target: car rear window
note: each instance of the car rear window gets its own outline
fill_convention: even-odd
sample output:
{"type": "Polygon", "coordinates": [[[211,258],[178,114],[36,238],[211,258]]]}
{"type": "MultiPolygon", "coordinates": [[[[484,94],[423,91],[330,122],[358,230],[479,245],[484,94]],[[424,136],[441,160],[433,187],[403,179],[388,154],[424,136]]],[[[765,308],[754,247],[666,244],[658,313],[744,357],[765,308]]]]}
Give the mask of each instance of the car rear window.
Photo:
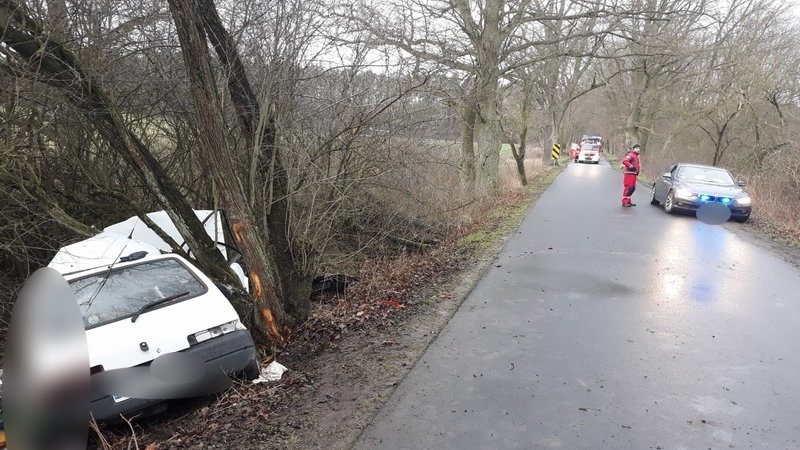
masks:
{"type": "Polygon", "coordinates": [[[83,317],[85,329],[88,329],[119,320],[130,317],[146,304],[178,294],[189,293],[174,301],[182,301],[203,294],[207,290],[205,286],[192,272],[176,259],[167,258],[114,269],[71,281],[70,285],[77,299],[83,317]]]}

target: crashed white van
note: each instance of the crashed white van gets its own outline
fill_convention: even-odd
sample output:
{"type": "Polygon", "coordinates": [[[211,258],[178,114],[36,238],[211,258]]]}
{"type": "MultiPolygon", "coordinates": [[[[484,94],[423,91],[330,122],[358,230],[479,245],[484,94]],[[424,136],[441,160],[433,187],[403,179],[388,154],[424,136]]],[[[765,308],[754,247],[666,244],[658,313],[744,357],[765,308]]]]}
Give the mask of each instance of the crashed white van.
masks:
{"type": "MultiPolygon", "coordinates": [[[[252,379],[258,377],[259,365],[251,336],[221,289],[187,260],[173,253],[162,253],[170,248],[135,217],[107,228],[96,236],[62,248],[48,266],[60,272],[70,284],[78,302],[86,330],[92,374],[114,369],[144,366],[165,353],[186,352],[204,361],[210,369],[231,374],[238,373],[252,379]]],[[[127,398],[96,394],[90,404],[94,418],[102,420],[144,409],[162,400],[127,398]]],[[[169,234],[182,241],[164,213],[149,214],[169,234]]],[[[216,233],[211,235],[224,247],[224,240],[216,233]]],[[[204,217],[212,211],[197,211],[198,217],[204,217]]],[[[237,263],[238,274],[244,275],[237,263]]]]}

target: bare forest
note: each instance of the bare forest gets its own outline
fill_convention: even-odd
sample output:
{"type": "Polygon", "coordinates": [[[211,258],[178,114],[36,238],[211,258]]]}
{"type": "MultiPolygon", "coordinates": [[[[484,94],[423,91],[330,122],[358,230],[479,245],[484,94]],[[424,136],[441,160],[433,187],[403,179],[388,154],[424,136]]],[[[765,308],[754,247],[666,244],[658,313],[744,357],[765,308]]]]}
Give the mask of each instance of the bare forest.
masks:
{"type": "Polygon", "coordinates": [[[674,161],[721,165],[748,182],[754,205],[754,223],[797,235],[800,227],[800,19],[788,3],[776,0],[587,0],[407,0],[338,2],[334,0],[0,0],[0,327],[4,329],[19,286],[63,246],[95,234],[109,224],[157,210],[166,210],[189,246],[193,262],[213,279],[237,289],[242,286],[192,213],[192,209],[225,209],[249,279],[249,294],[239,289],[235,306],[264,349],[282,348],[320,306],[312,302],[312,281],[327,274],[358,276],[365,260],[426,252],[483,218],[498,200],[528,183],[547,163],[554,142],[566,149],[583,134],[600,134],[608,140],[608,153],[619,155],[633,143],[641,144],[644,174],[652,178],[674,161]]]}

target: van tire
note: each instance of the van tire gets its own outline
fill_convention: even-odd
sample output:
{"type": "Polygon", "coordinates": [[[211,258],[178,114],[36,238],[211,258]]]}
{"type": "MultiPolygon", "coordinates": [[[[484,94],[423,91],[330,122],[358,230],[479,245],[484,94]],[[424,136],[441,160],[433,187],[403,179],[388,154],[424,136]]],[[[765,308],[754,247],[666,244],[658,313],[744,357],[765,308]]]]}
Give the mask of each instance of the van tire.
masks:
{"type": "Polygon", "coordinates": [[[254,380],[260,377],[260,365],[258,359],[254,358],[249,364],[242,369],[241,373],[241,377],[249,381],[254,380]]]}

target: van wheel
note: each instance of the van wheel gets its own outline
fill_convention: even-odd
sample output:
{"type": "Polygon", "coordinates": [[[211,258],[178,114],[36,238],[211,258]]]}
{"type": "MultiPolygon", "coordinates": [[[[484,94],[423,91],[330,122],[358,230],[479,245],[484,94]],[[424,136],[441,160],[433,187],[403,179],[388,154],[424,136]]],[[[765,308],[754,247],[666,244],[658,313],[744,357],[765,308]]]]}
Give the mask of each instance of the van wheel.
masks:
{"type": "Polygon", "coordinates": [[[249,381],[254,380],[260,377],[261,370],[259,362],[257,358],[254,358],[249,364],[242,369],[241,373],[241,377],[249,381]]]}

